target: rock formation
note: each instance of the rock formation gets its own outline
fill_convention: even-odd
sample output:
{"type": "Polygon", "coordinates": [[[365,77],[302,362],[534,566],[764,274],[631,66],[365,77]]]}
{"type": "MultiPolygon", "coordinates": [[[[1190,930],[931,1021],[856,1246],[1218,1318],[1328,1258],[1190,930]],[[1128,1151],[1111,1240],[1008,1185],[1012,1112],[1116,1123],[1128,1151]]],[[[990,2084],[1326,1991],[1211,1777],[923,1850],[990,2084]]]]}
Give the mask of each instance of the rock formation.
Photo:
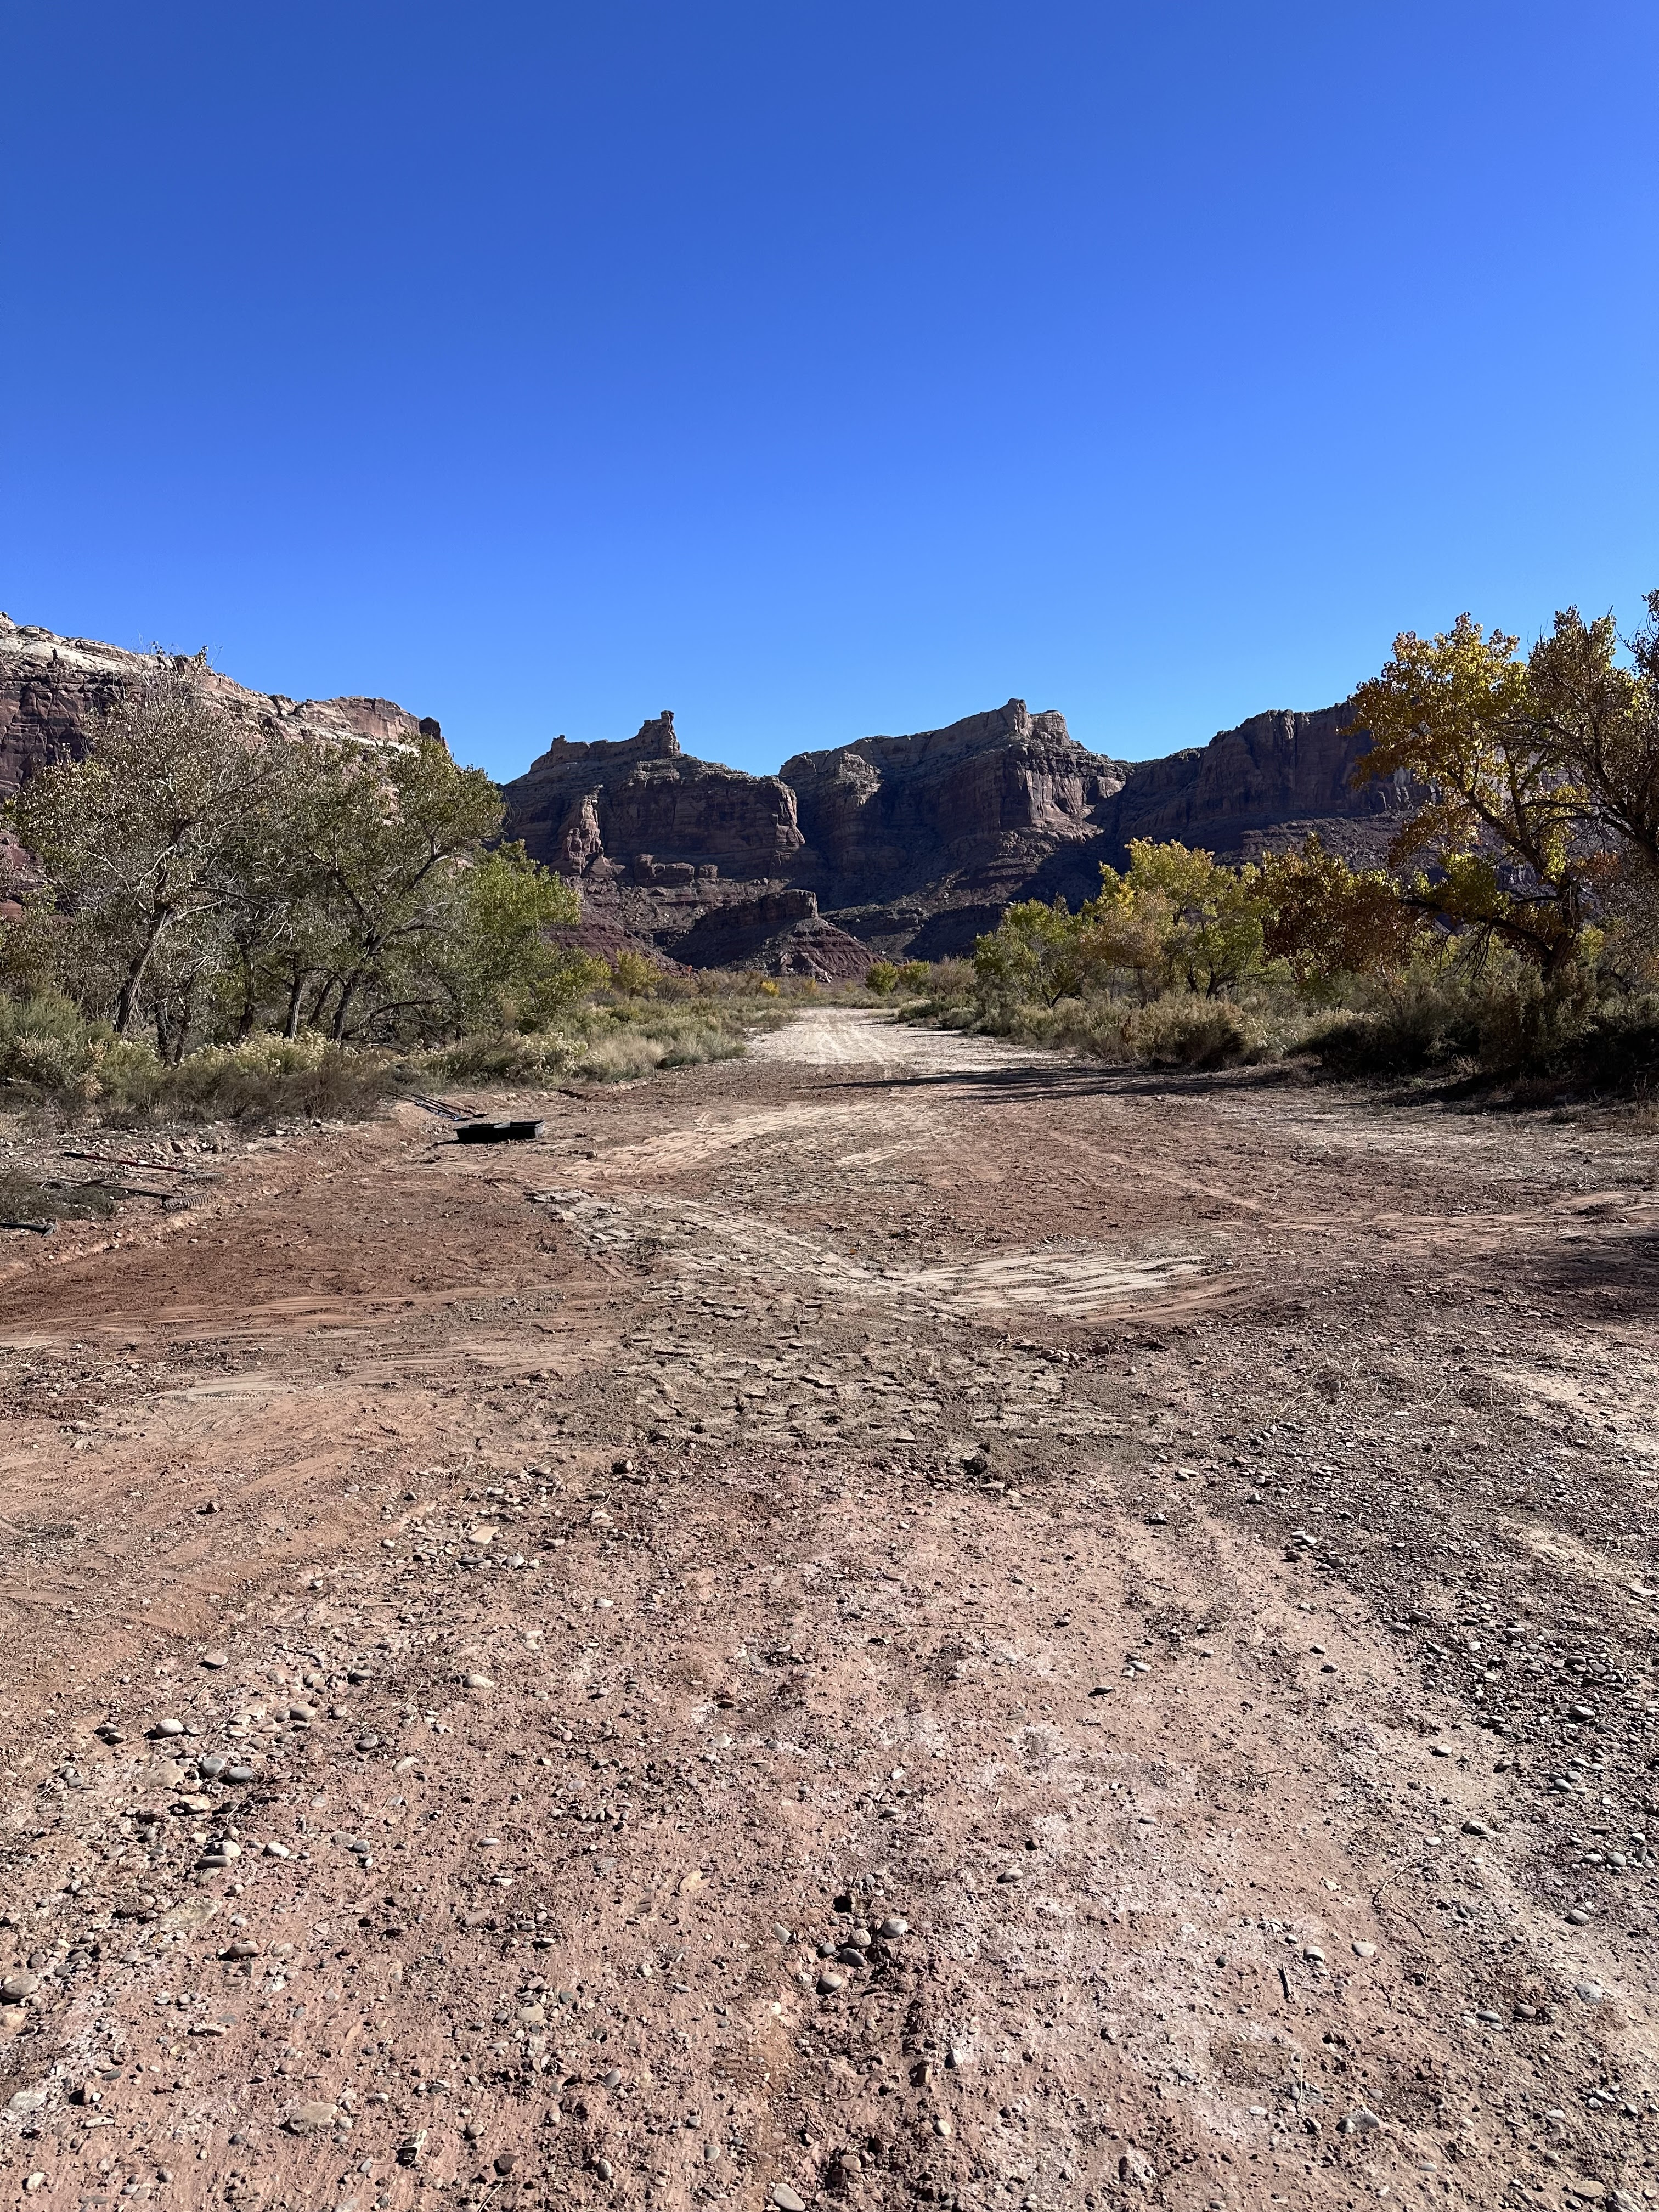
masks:
{"type": "MultiPolygon", "coordinates": [[[[35,625],[20,625],[0,613],[0,796],[10,793],[33,767],[63,751],[81,752],[97,719],[144,670],[148,656],[85,638],[61,636],[35,625]]],[[[436,721],[418,720],[389,700],[356,697],[302,702],[249,690],[218,672],[204,668],[203,680],[209,691],[234,710],[247,714],[261,724],[332,738],[369,743],[406,741],[421,731],[439,733],[436,721]]]]}
{"type": "Polygon", "coordinates": [[[1019,699],[940,729],[906,737],[877,737],[787,759],[777,777],[753,777],[682,754],[666,713],[623,744],[556,744],[507,787],[510,834],[583,886],[592,931],[647,938],[668,957],[700,966],[792,962],[838,975],[877,956],[935,957],[967,951],[1012,898],[1063,895],[1074,904],[1097,888],[1102,861],[1121,864],[1131,838],[1180,839],[1236,860],[1317,830],[1334,848],[1363,860],[1377,856],[1412,797],[1390,782],[1354,791],[1349,781],[1364,738],[1343,734],[1349,708],[1264,714],[1166,759],[1131,764],[1092,753],[1072,738],[1060,713],[1032,713],[1019,699]]]}
{"type": "MultiPolygon", "coordinates": [[[[1394,781],[1351,787],[1364,736],[1344,735],[1349,708],[1264,714],[1167,758],[1130,764],[1093,753],[1070,737],[1063,716],[1014,701],[933,732],[872,738],[789,758],[777,775],[751,775],[684,753],[667,710],[623,742],[571,743],[562,737],[506,787],[508,834],[582,889],[581,941],[608,955],[629,944],[694,966],[745,965],[834,977],[860,974],[875,956],[934,957],[967,951],[1012,898],[1063,895],[1074,904],[1097,889],[1102,861],[1121,865],[1131,838],[1178,839],[1237,860],[1316,831],[1348,858],[1376,859],[1417,795],[1394,781]]],[[[82,638],[66,638],[0,617],[0,796],[54,750],[81,749],[97,715],[143,667],[143,656],[82,638]]],[[[252,692],[209,670],[208,688],[264,726],[369,743],[404,740],[439,728],[384,699],[302,701],[252,692]]]]}

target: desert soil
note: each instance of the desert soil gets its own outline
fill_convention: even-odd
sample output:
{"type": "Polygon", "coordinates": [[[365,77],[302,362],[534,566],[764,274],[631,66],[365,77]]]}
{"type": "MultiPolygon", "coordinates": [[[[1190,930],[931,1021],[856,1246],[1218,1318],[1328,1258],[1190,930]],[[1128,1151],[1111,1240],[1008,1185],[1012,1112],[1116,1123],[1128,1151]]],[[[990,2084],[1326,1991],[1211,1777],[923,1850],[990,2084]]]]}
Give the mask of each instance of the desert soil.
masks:
{"type": "Polygon", "coordinates": [[[1133,1077],[824,1009],[733,1061],[593,1095],[459,1102],[545,1115],[537,1146],[463,1146],[430,1111],[258,1141],[122,1141],[192,1201],[5,1239],[1,1280],[0,2172],[20,2203],[369,2209],[441,2204],[1265,2207],[1640,2203],[1659,2192],[1659,1784],[1654,1675],[1659,1200],[1650,1121],[1467,1114],[1270,1079],[1133,1077]]]}

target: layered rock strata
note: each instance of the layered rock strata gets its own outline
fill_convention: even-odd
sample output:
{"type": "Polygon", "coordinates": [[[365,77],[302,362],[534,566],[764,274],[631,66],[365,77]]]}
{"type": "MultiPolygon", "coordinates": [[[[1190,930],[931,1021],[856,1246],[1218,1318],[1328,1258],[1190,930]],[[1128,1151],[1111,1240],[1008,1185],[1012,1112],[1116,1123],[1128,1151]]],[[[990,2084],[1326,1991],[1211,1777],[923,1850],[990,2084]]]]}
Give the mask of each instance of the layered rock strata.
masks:
{"type": "Polygon", "coordinates": [[[666,713],[623,744],[556,744],[507,788],[510,834],[582,885],[595,928],[621,928],[650,940],[665,956],[701,966],[815,959],[831,975],[877,956],[936,957],[965,952],[1013,898],[1062,895],[1074,904],[1097,889],[1101,863],[1122,864],[1132,838],[1178,839],[1237,860],[1317,831],[1332,848],[1359,860],[1378,858],[1413,795],[1392,783],[1352,787],[1364,734],[1346,734],[1349,708],[1263,714],[1165,759],[1131,764],[1091,752],[1069,735],[1063,716],[1014,701],[933,732],[873,738],[787,758],[776,778],[750,776],[684,755],[666,713]],[[780,900],[811,897],[788,923],[787,948],[779,940],[780,900]]]}
{"type": "MultiPolygon", "coordinates": [[[[1236,860],[1317,833],[1349,859],[1374,860],[1419,795],[1396,781],[1352,787],[1364,735],[1348,732],[1349,707],[1259,714],[1198,748],[1133,764],[1091,752],[1070,736],[1063,716],[1014,701],[939,729],[793,755],[776,775],[752,775],[684,753],[666,710],[622,742],[572,743],[562,737],[506,787],[508,834],[582,889],[585,913],[577,937],[607,955],[630,945],[691,966],[751,966],[836,977],[860,972],[874,956],[935,957],[967,951],[1013,898],[1062,895],[1074,904],[1097,888],[1101,862],[1121,864],[1131,838],[1178,839],[1236,860]]],[[[56,750],[81,750],[97,717],[144,668],[145,656],[84,638],[64,637],[0,617],[0,795],[56,750]]],[[[386,700],[357,697],[304,702],[250,690],[212,670],[203,672],[208,689],[264,726],[366,743],[400,742],[439,727],[386,700]]]]}
{"type": "MultiPolygon", "coordinates": [[[[37,625],[21,625],[0,613],[0,794],[9,793],[33,768],[62,752],[82,753],[97,720],[150,665],[150,657],[93,640],[61,636],[37,625]]],[[[201,679],[207,690],[230,708],[264,725],[339,740],[374,744],[407,742],[421,731],[440,733],[436,721],[418,719],[391,701],[362,696],[297,702],[284,696],[254,692],[204,665],[201,679]]]]}

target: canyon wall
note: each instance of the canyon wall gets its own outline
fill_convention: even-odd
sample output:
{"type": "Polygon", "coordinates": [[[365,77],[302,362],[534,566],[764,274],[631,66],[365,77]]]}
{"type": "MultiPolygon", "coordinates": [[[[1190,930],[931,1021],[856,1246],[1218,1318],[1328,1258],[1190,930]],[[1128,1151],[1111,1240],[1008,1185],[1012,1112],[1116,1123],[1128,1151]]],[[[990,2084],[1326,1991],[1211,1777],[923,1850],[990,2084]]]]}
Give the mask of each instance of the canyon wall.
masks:
{"type": "MultiPolygon", "coordinates": [[[[29,769],[61,752],[81,753],[97,720],[149,665],[150,656],[84,638],[61,636],[37,625],[21,625],[0,613],[0,797],[12,792],[29,769]]],[[[286,696],[254,692],[204,665],[201,675],[204,688],[228,708],[261,724],[337,739],[373,744],[406,740],[422,729],[438,732],[435,721],[422,721],[389,700],[360,697],[298,702],[286,696]]]]}
{"type": "Polygon", "coordinates": [[[1349,708],[1265,714],[1167,758],[1131,764],[1091,752],[1070,736],[1063,715],[1014,701],[936,731],[873,738],[787,758],[776,778],[750,776],[684,755],[665,714],[623,744],[572,745],[562,739],[507,788],[510,834],[582,885],[594,926],[648,939],[671,957],[702,966],[775,957],[780,949],[766,928],[785,892],[813,902],[792,912],[787,949],[797,962],[842,975],[878,954],[899,958],[965,953],[1012,898],[1063,896],[1074,905],[1097,889],[1101,863],[1123,864],[1130,839],[1180,840],[1237,860],[1315,832],[1352,860],[1377,859],[1413,796],[1392,781],[1354,790],[1350,779],[1366,739],[1346,732],[1349,708]]]}
{"type": "MultiPolygon", "coordinates": [[[[1013,701],[939,729],[793,755],[776,775],[751,775],[684,752],[667,710],[620,742],[555,742],[505,787],[507,834],[582,889],[580,940],[607,954],[629,944],[693,966],[748,965],[836,977],[860,975],[874,956],[937,957],[967,951],[1012,898],[1063,896],[1074,905],[1097,889],[1101,863],[1122,864],[1131,838],[1176,839],[1237,860],[1315,831],[1351,860],[1376,860],[1417,795],[1395,780],[1352,788],[1364,734],[1346,733],[1349,708],[1265,713],[1169,757],[1132,764],[1091,752],[1070,736],[1063,715],[1013,701]]],[[[97,716],[144,667],[144,655],[0,618],[0,796],[54,751],[82,750],[97,716]]],[[[202,681],[228,705],[268,727],[370,744],[404,741],[439,726],[386,700],[358,696],[307,702],[256,692],[204,668],[202,681]]]]}

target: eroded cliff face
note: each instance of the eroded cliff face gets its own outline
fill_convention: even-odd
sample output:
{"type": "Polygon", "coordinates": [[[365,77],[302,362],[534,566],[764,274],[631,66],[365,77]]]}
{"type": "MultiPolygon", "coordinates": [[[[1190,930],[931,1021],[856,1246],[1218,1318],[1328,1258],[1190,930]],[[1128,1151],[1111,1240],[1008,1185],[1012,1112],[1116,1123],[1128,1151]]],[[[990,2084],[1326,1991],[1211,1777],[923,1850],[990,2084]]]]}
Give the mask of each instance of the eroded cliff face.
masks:
{"type": "MultiPolygon", "coordinates": [[[[62,752],[82,753],[95,721],[148,667],[150,657],[92,640],[59,635],[37,625],[21,625],[0,613],[0,795],[9,793],[31,769],[62,752]]],[[[365,743],[410,742],[420,732],[441,734],[436,720],[418,719],[393,702],[363,696],[298,702],[286,696],[253,692],[218,672],[204,667],[201,679],[205,689],[230,708],[264,726],[339,740],[365,743]]]]}
{"type": "MultiPolygon", "coordinates": [[[[965,953],[1013,898],[1062,895],[1074,904],[1097,889],[1101,863],[1121,864],[1134,836],[1201,845],[1231,860],[1297,841],[1311,829],[1349,858],[1374,860],[1419,796],[1395,781],[1353,789],[1350,778],[1366,739],[1346,731],[1349,708],[1263,714],[1165,759],[1128,764],[1091,751],[1071,737],[1062,715],[1013,701],[939,729],[794,755],[776,776],[753,776],[684,753],[666,710],[624,741],[572,744],[562,737],[506,787],[508,835],[582,889],[585,940],[607,954],[631,943],[696,966],[742,964],[839,976],[861,974],[871,958],[965,953]]],[[[57,750],[81,750],[98,715],[143,669],[143,656],[84,638],[69,638],[0,616],[0,795],[57,750]]],[[[208,688],[264,726],[368,743],[401,742],[439,727],[383,699],[301,701],[253,692],[210,670],[208,688]]]]}
{"type": "Polygon", "coordinates": [[[666,708],[625,741],[573,743],[562,737],[505,789],[509,811],[506,834],[580,886],[585,902],[580,940],[603,951],[622,939],[648,943],[665,957],[698,967],[748,963],[833,977],[861,973],[870,957],[858,943],[822,920],[814,892],[799,884],[805,848],[793,791],[781,777],[752,775],[686,755],[666,708]]]}
{"type": "Polygon", "coordinates": [[[1345,702],[1315,713],[1265,712],[1214,738],[1208,745],[1135,766],[1125,785],[1114,826],[1120,836],[1203,843],[1213,849],[1234,850],[1246,836],[1303,817],[1383,821],[1407,803],[1401,787],[1382,781],[1357,791],[1350,781],[1364,743],[1345,731],[1353,717],[1351,703],[1345,702]]]}
{"type": "Polygon", "coordinates": [[[1098,828],[1098,808],[1121,787],[1125,770],[1075,743],[1059,713],[1032,714],[1016,698],[1001,708],[915,737],[871,737],[832,751],[800,754],[786,762],[780,774],[796,793],[800,824],[828,895],[836,900],[890,897],[961,870],[1002,869],[1010,859],[1042,847],[1086,838],[1098,828]]]}
{"type": "Polygon", "coordinates": [[[1122,865],[1132,838],[1176,839],[1238,859],[1317,830],[1333,848],[1362,860],[1377,858],[1413,795],[1392,782],[1353,790],[1350,779],[1365,738],[1346,732],[1346,704],[1310,714],[1267,713],[1164,760],[1130,764],[1091,752],[1070,736],[1063,716],[1014,701],[933,732],[870,738],[787,759],[777,778],[756,778],[692,760],[680,750],[666,714],[623,744],[556,745],[508,789],[510,832],[584,886],[596,927],[626,928],[678,959],[704,965],[777,958],[781,895],[811,895],[813,915],[792,908],[788,951],[798,963],[821,939],[826,974],[852,972],[860,957],[938,957],[967,951],[1012,898],[1063,896],[1074,904],[1097,889],[1102,862],[1122,865]]]}
{"type": "Polygon", "coordinates": [[[780,778],[748,775],[683,753],[674,731],[672,710],[665,710],[624,742],[572,743],[562,737],[505,788],[510,809],[509,834],[522,840],[533,856],[578,879],[605,862],[641,883],[687,884],[703,878],[771,878],[790,867],[803,846],[793,794],[780,778]]]}

